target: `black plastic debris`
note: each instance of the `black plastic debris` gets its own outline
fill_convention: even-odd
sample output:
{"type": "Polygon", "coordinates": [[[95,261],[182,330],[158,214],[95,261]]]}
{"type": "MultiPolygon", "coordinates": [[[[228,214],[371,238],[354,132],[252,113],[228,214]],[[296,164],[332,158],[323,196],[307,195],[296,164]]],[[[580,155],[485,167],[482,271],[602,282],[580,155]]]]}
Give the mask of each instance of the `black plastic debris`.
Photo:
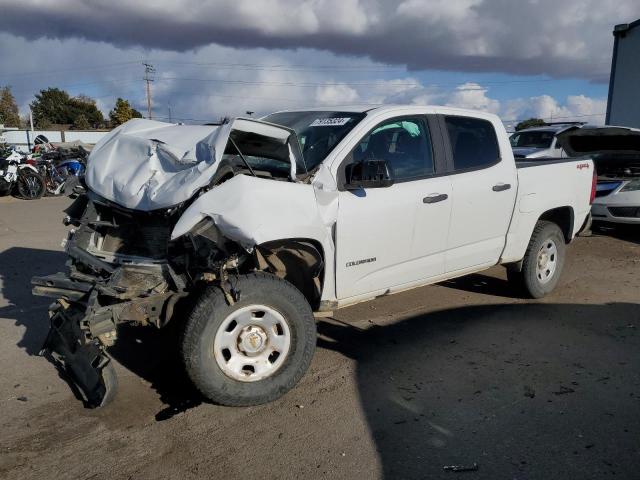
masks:
{"type": "Polygon", "coordinates": [[[472,465],[454,465],[444,466],[442,470],[456,472],[461,472],[476,471],[480,468],[479,467],[477,463],[473,463],[472,465]]]}

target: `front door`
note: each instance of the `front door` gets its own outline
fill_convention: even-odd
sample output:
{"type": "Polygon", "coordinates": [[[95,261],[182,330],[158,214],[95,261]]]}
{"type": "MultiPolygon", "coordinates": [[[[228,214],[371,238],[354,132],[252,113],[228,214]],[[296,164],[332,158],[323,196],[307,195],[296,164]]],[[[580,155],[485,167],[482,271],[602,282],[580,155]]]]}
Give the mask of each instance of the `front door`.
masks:
{"type": "Polygon", "coordinates": [[[444,270],[444,256],[451,205],[451,184],[448,177],[436,177],[433,144],[427,119],[424,115],[389,119],[381,123],[368,133],[350,154],[346,163],[357,162],[368,158],[387,161],[396,182],[391,187],[340,191],[336,237],[337,253],[337,292],[339,300],[374,292],[383,292],[388,289],[442,274],[444,270]]]}

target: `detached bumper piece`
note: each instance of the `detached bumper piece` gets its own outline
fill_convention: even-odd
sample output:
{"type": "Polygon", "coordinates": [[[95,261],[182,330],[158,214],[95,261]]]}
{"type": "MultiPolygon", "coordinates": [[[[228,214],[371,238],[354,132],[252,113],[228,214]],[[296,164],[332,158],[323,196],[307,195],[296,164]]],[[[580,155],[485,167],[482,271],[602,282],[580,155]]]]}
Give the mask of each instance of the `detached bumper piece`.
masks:
{"type": "MultiPolygon", "coordinates": [[[[42,354],[50,359],[65,375],[75,392],[80,396],[87,406],[94,408],[104,406],[114,397],[117,384],[115,373],[111,360],[106,354],[100,342],[90,334],[88,326],[84,320],[84,313],[74,307],[65,305],[66,301],[53,304],[50,311],[51,317],[51,328],[43,346],[42,354]]],[[[113,326],[115,335],[115,324],[113,326]]]]}

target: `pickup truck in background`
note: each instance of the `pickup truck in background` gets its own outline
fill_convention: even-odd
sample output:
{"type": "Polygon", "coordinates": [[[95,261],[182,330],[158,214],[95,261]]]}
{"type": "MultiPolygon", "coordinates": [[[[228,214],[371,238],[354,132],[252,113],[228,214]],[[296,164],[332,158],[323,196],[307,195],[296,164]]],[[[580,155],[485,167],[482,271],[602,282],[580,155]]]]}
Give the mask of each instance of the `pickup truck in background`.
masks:
{"type": "Polygon", "coordinates": [[[311,361],[316,343],[315,315],[381,296],[477,272],[502,263],[510,280],[535,299],[550,293],[560,280],[567,247],[586,219],[595,190],[593,161],[584,158],[515,163],[507,132],[496,115],[447,107],[386,106],[282,111],[258,120],[237,118],[221,125],[191,126],[135,119],[114,130],[95,147],[88,160],[85,191],[66,211],[65,223],[75,226],[65,243],[70,259],[68,272],[32,279],[35,294],[57,298],[50,312],[51,328],[45,347],[91,407],[104,405],[113,397],[117,378],[106,349],[117,341],[118,325],[126,322],[163,328],[171,322],[181,324],[180,349],[187,374],[206,398],[225,405],[254,405],[277,399],[301,380],[311,361]]]}

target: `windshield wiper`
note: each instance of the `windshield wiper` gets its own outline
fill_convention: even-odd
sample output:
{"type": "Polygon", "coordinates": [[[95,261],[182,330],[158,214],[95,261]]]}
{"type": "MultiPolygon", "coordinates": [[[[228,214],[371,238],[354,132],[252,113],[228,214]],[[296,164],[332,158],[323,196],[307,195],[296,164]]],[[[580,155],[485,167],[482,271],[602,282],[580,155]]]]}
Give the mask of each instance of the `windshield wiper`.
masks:
{"type": "Polygon", "coordinates": [[[251,174],[255,177],[257,177],[256,173],[254,171],[244,156],[235,142],[231,136],[229,136],[229,140],[236,150],[245,165],[249,170],[251,174]]]}

